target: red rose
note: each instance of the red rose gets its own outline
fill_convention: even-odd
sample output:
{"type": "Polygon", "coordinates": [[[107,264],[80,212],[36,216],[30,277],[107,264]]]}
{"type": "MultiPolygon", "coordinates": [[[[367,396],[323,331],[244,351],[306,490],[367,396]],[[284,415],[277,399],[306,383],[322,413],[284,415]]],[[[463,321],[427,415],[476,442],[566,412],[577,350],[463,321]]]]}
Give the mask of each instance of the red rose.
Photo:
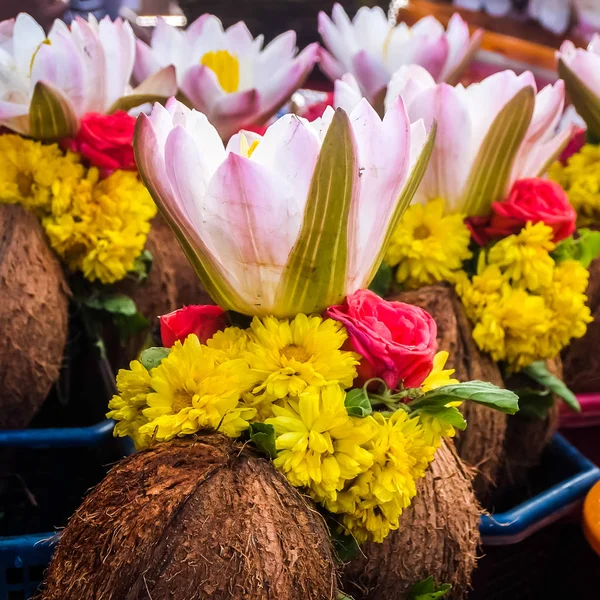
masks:
{"type": "Polygon", "coordinates": [[[561,154],[559,159],[563,165],[566,165],[569,158],[580,151],[586,143],[587,129],[579,127],[574,129],[574,131],[567,145],[561,154]]]}
{"type": "Polygon", "coordinates": [[[577,215],[562,187],[553,181],[536,178],[519,180],[515,182],[507,200],[500,202],[494,202],[492,206],[493,212],[492,217],[473,217],[468,220],[472,235],[476,242],[483,246],[489,242],[519,233],[528,222],[536,223],[542,222],[551,227],[554,233],[554,243],[566,238],[574,232],[577,215]]]}
{"type": "Polygon", "coordinates": [[[175,341],[184,341],[188,335],[195,333],[201,343],[205,343],[209,339],[217,332],[226,328],[228,323],[226,314],[219,306],[205,305],[192,305],[180,309],[163,316],[159,317],[160,322],[161,336],[164,347],[172,347],[175,341]]]}
{"type": "Polygon", "coordinates": [[[333,106],[334,95],[331,91],[323,101],[318,102],[310,105],[302,112],[301,116],[309,121],[313,121],[318,118],[322,117],[324,112],[328,106],[333,106]]]}
{"type": "Polygon", "coordinates": [[[136,166],[133,149],[133,138],[136,119],[123,111],[118,111],[113,114],[107,115],[96,113],[89,113],[83,116],[77,137],[63,140],[62,144],[64,148],[79,153],[93,165],[99,168],[105,176],[118,169],[129,170],[136,170],[136,166]]]}
{"type": "Polygon", "coordinates": [[[437,348],[437,327],[433,318],[421,308],[400,302],[393,302],[384,300],[371,291],[361,290],[347,297],[343,305],[331,307],[325,311],[325,315],[342,323],[349,334],[349,346],[363,357],[358,370],[358,386],[372,378],[378,377],[384,380],[390,389],[396,389],[402,381],[404,387],[418,387],[431,372],[437,348]]]}

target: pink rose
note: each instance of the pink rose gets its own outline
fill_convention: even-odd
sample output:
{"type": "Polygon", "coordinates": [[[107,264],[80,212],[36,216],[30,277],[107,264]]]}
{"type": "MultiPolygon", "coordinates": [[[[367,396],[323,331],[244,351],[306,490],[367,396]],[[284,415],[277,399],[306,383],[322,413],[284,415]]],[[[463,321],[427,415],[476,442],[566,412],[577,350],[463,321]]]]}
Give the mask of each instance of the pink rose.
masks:
{"type": "Polygon", "coordinates": [[[330,307],[326,310],[325,315],[342,323],[348,332],[350,347],[364,358],[359,366],[357,384],[362,385],[368,380],[375,377],[383,379],[390,389],[397,389],[401,383],[405,387],[418,387],[431,372],[437,348],[437,327],[433,318],[421,308],[400,302],[386,301],[369,290],[360,290],[347,297],[343,305],[330,307]]]}
{"type": "Polygon", "coordinates": [[[164,347],[172,347],[175,341],[184,341],[188,335],[195,333],[201,343],[205,343],[209,339],[217,332],[226,328],[228,324],[227,315],[220,307],[209,305],[192,305],[180,309],[163,316],[159,317],[160,323],[161,336],[164,347]]]}
{"type": "Polygon", "coordinates": [[[518,234],[528,222],[535,223],[542,222],[552,228],[554,233],[553,241],[558,242],[570,236],[575,231],[577,214],[569,202],[567,194],[560,185],[552,181],[538,178],[516,180],[508,198],[502,202],[494,202],[492,206],[493,212],[492,217],[471,217],[468,222],[474,240],[482,246],[492,241],[504,238],[512,234],[518,234]]]}

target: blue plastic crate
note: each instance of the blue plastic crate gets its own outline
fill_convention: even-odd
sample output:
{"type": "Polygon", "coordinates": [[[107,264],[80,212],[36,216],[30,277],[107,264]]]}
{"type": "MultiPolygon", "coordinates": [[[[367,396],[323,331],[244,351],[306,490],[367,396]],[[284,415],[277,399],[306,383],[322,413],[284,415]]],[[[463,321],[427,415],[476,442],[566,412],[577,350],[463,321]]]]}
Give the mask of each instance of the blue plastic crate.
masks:
{"type": "Polygon", "coordinates": [[[0,600],[28,600],[35,592],[42,580],[44,572],[49,563],[57,541],[57,537],[53,532],[15,537],[0,538],[0,600]]]}
{"type": "Polygon", "coordinates": [[[583,455],[560,434],[555,434],[543,460],[542,468],[567,474],[563,478],[540,493],[509,510],[483,516],[481,520],[480,531],[484,545],[507,545],[520,542],[537,531],[560,519],[582,501],[589,490],[600,478],[600,469],[583,455]]]}

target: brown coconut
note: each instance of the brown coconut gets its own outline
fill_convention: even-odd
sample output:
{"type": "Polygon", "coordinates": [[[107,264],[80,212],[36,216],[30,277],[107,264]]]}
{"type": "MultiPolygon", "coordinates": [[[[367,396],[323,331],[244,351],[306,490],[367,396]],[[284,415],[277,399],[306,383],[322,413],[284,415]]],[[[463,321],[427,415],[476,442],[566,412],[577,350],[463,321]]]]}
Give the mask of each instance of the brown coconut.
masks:
{"type": "MultiPolygon", "coordinates": [[[[392,299],[419,306],[426,310],[437,321],[439,350],[449,351],[447,367],[455,370],[454,377],[460,381],[482,380],[502,387],[503,383],[498,367],[488,355],[479,351],[472,337],[472,328],[465,314],[460,300],[452,288],[445,284],[439,284],[412,291],[405,291],[395,295],[392,299]]],[[[455,442],[458,453],[465,462],[477,470],[474,487],[480,501],[485,504],[495,487],[501,465],[507,421],[506,415],[492,409],[473,403],[464,403],[461,409],[468,423],[466,431],[458,433],[455,442]]]]}
{"type": "Polygon", "coordinates": [[[587,290],[588,302],[594,321],[588,325],[586,334],[582,338],[572,340],[569,346],[563,351],[562,356],[564,372],[564,380],[568,387],[576,393],[600,393],[600,355],[597,351],[600,340],[600,258],[593,260],[590,266],[590,277],[587,290]]]}
{"type": "Polygon", "coordinates": [[[405,600],[412,586],[422,580],[431,576],[437,584],[450,583],[453,590],[444,598],[463,599],[470,586],[471,576],[476,564],[477,549],[480,540],[478,527],[481,512],[471,485],[472,472],[458,456],[452,442],[444,442],[437,452],[436,457],[426,475],[417,485],[418,492],[411,506],[402,515],[399,529],[389,534],[382,544],[368,543],[361,546],[361,553],[343,568],[343,589],[357,600],[405,600]]]}
{"type": "Polygon", "coordinates": [[[327,528],[318,512],[269,463],[219,434],[160,444],[151,449],[132,456],[118,464],[88,496],[67,525],[50,566],[39,599],[47,600],[164,600],[176,598],[188,600],[333,600],[336,592],[336,572],[327,528]]]}
{"type": "Polygon", "coordinates": [[[47,243],[37,218],[18,205],[0,205],[0,340],[0,429],[26,427],[42,404],[59,375],[68,331],[68,300],[70,295],[60,264],[47,243]]]}
{"type": "MultiPolygon", "coordinates": [[[[525,483],[530,469],[536,466],[540,463],[543,452],[550,442],[559,425],[559,405],[560,399],[555,395],[553,405],[545,419],[524,416],[519,413],[509,418],[505,441],[504,457],[499,484],[500,493],[506,492],[515,486],[525,483]]],[[[507,379],[505,387],[516,390],[520,387],[534,388],[538,385],[522,375],[518,374],[507,379]]],[[[558,378],[562,380],[562,366],[561,361],[558,357],[546,363],[549,371],[558,378]]]]}

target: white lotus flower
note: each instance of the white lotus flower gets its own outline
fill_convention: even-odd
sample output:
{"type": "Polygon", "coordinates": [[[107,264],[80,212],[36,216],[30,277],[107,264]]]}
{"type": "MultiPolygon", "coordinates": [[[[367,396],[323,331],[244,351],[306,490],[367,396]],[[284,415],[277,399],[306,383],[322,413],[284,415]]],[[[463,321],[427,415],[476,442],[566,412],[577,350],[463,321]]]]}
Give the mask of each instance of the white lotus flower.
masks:
{"type": "Polygon", "coordinates": [[[454,0],[454,5],[460,8],[475,11],[484,10],[491,15],[498,17],[507,15],[512,9],[512,0],[454,0]]]}
{"type": "Polygon", "coordinates": [[[192,23],[186,31],[181,31],[159,18],[150,46],[138,40],[135,73],[136,79],[143,80],[165,66],[175,65],[180,89],[193,107],[205,113],[225,140],[244,127],[262,123],[276,113],[302,84],[310,73],[317,57],[318,45],[313,43],[296,56],[296,34],[292,31],[284,32],[263,49],[263,35],[254,39],[244,23],[240,22],[224,30],[221,21],[213,15],[205,14],[192,23]]]}
{"type": "Polygon", "coordinates": [[[570,24],[572,7],[572,0],[529,0],[527,9],[530,17],[538,21],[545,28],[558,35],[564,34],[567,30],[570,24]]]}
{"type": "Polygon", "coordinates": [[[586,122],[589,134],[596,139],[600,139],[600,34],[595,34],[587,49],[576,48],[572,42],[565,41],[557,54],[559,74],[565,82],[570,97],[577,111],[586,122]]]}
{"type": "MultiPolygon", "coordinates": [[[[401,96],[411,120],[423,119],[427,127],[437,126],[436,141],[428,169],[413,201],[424,202],[434,198],[444,198],[448,211],[471,215],[486,215],[493,201],[502,200],[514,181],[524,178],[542,176],[569,140],[574,128],[568,127],[557,133],[557,129],[564,107],[564,85],[562,80],[537,92],[533,75],[528,72],[518,76],[512,71],[500,72],[466,88],[460,85],[437,84],[426,70],[418,66],[402,67],[393,77],[388,88],[385,105],[388,111],[401,96]]],[[[334,105],[349,110],[360,100],[359,87],[351,76],[347,75],[336,83],[334,105]]]]}
{"type": "Polygon", "coordinates": [[[368,286],[382,261],[384,248],[422,177],[432,144],[421,121],[411,125],[400,98],[382,120],[365,99],[349,114],[329,108],[321,119],[311,123],[294,115],[286,115],[270,126],[263,137],[242,132],[232,137],[226,147],[207,117],[171,99],[165,108],[157,104],[150,117],[139,116],[135,140],[136,157],[140,173],[213,299],[222,307],[250,315],[290,317],[298,313],[322,312],[326,307],[339,303],[350,293],[368,286]]]}
{"type": "MultiPolygon", "coordinates": [[[[60,19],[55,21],[48,36],[37,22],[29,15],[22,13],[17,18],[0,23],[0,123],[16,132],[42,139],[54,139],[74,134],[79,119],[88,112],[107,112],[117,106],[122,97],[128,92],[135,54],[135,38],[130,26],[119,18],[113,22],[107,17],[98,22],[91,15],[89,22],[77,17],[69,29],[60,19]]],[[[139,88],[127,99],[126,106],[170,95],[176,91],[173,72],[163,71],[139,88]]]]}
{"type": "Polygon", "coordinates": [[[451,18],[447,30],[432,16],[425,17],[409,28],[404,22],[392,27],[381,7],[361,7],[352,21],[340,5],[336,4],[333,8],[331,20],[323,11],[319,15],[319,31],[328,50],[321,51],[319,64],[324,73],[334,81],[341,78],[345,73],[352,73],[358,82],[363,94],[374,106],[381,99],[393,73],[403,65],[418,64],[426,68],[437,81],[454,81],[471,59],[479,47],[482,32],[478,31],[470,37],[467,23],[457,13],[451,18]]]}

